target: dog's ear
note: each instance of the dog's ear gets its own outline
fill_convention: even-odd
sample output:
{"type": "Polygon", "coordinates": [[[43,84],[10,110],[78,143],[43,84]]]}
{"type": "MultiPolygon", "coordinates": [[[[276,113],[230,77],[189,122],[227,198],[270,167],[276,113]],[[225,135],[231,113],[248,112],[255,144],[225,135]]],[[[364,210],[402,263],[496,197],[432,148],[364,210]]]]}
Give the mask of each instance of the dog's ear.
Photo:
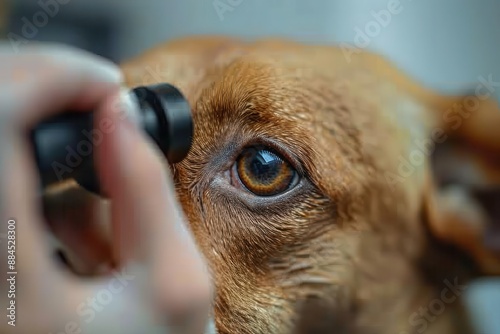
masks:
{"type": "Polygon", "coordinates": [[[484,273],[496,275],[500,274],[500,109],[492,91],[491,78],[482,78],[477,86],[467,94],[452,97],[435,95],[427,100],[432,120],[431,136],[432,150],[429,151],[432,169],[424,196],[426,220],[432,233],[439,239],[457,246],[469,254],[484,273]]]}
{"type": "Polygon", "coordinates": [[[458,247],[470,255],[484,272],[500,275],[500,108],[496,97],[500,96],[500,82],[491,75],[479,77],[476,84],[472,85],[470,90],[462,94],[454,96],[443,95],[422,85],[385,58],[367,52],[363,52],[352,58],[351,65],[368,67],[382,81],[388,81],[398,88],[398,92],[418,102],[425,114],[422,118],[427,135],[427,140],[416,139],[419,143],[411,147],[420,149],[419,156],[427,156],[430,163],[430,173],[425,173],[426,177],[423,206],[424,219],[428,225],[428,229],[438,240],[458,247]]]}

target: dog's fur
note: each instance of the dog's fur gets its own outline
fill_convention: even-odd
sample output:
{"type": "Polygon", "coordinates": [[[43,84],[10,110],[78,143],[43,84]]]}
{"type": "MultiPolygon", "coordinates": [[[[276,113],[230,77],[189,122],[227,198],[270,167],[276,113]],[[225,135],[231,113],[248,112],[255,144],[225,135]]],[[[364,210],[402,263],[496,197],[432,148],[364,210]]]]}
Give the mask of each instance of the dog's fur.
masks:
{"type": "MultiPolygon", "coordinates": [[[[490,157],[500,152],[500,112],[493,99],[477,99],[471,110],[471,99],[465,96],[443,96],[416,83],[382,57],[368,52],[355,52],[346,57],[346,51],[335,47],[304,45],[278,40],[265,40],[249,43],[223,37],[200,37],[174,41],[154,49],[123,65],[127,87],[164,82],[172,83],[182,91],[192,105],[195,128],[193,147],[185,160],[173,167],[176,189],[192,231],[212,270],[217,290],[214,311],[219,333],[415,333],[426,329],[428,333],[468,333],[470,329],[459,295],[471,280],[480,276],[500,273],[500,256],[485,246],[483,235],[494,219],[482,206],[481,198],[492,198],[490,190],[500,181],[499,163],[490,157]],[[289,161],[302,176],[298,186],[281,195],[261,198],[230,185],[226,174],[243,148],[256,143],[271,146],[289,161]],[[434,300],[451,300],[437,317],[421,311],[437,308],[434,300]],[[473,168],[474,174],[460,172],[460,165],[473,168]],[[432,151],[437,141],[440,150],[432,151]],[[480,190],[483,196],[472,196],[480,190]]],[[[59,187],[50,191],[46,198],[47,211],[53,222],[61,218],[61,191],[59,187]]],[[[64,203],[72,209],[95,205],[95,199],[82,194],[78,201],[69,202],[67,192],[80,193],[74,189],[66,189],[64,203]]],[[[103,256],[99,252],[84,253],[87,260],[103,256]]],[[[72,232],[59,232],[63,241],[72,232]]]]}

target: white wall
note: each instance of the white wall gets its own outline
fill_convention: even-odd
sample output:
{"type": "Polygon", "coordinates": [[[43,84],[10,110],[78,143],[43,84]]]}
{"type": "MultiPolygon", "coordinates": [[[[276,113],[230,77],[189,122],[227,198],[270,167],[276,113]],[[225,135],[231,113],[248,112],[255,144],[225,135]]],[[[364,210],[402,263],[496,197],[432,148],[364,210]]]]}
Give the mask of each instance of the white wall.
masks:
{"type": "MultiPolygon", "coordinates": [[[[370,39],[369,47],[387,55],[417,78],[430,86],[447,91],[454,91],[474,85],[478,76],[491,74],[500,82],[500,1],[492,0],[400,0],[400,13],[392,16],[389,25],[382,28],[379,34],[370,39]]],[[[127,36],[134,42],[127,46],[125,53],[130,56],[159,41],[182,35],[205,33],[224,33],[250,37],[270,35],[279,35],[307,41],[322,42],[345,42],[354,44],[355,28],[364,29],[374,18],[371,12],[386,9],[391,0],[227,0],[220,0],[227,3],[241,3],[225,13],[222,20],[215,9],[213,0],[186,0],[180,1],[150,0],[148,6],[144,6],[145,1],[121,0],[134,8],[133,23],[127,36]]]]}
{"type": "MultiPolygon", "coordinates": [[[[274,35],[314,42],[345,42],[354,44],[355,28],[364,29],[374,18],[371,12],[386,9],[391,0],[194,0],[69,0],[67,8],[72,10],[113,11],[125,21],[123,32],[116,40],[122,58],[128,58],[155,44],[174,37],[192,34],[228,34],[249,37],[274,35]],[[213,4],[217,2],[227,4],[233,9],[219,16],[213,4]]],[[[389,24],[370,40],[369,48],[384,53],[418,79],[432,87],[451,92],[474,85],[478,76],[491,74],[500,82],[500,0],[400,0],[400,13],[392,16],[389,24]]],[[[31,0],[10,0],[15,1],[35,1],[31,0]]]]}

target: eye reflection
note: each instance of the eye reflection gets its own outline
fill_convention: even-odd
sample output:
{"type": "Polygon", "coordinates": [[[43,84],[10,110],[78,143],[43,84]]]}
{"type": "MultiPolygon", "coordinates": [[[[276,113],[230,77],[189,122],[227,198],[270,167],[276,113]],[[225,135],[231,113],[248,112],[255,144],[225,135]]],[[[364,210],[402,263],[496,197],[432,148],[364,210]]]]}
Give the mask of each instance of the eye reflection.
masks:
{"type": "Polygon", "coordinates": [[[259,196],[273,196],[284,192],[290,189],[297,177],[297,173],[291,164],[274,151],[266,147],[251,147],[246,149],[238,158],[234,167],[237,177],[247,190],[259,196]]]}

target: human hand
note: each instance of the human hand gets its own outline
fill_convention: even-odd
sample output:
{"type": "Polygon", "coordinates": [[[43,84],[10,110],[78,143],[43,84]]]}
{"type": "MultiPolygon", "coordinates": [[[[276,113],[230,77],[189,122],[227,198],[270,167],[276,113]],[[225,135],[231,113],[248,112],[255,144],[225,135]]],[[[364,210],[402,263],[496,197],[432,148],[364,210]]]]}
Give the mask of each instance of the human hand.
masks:
{"type": "Polygon", "coordinates": [[[168,171],[151,143],[123,115],[124,110],[116,110],[116,100],[120,98],[121,73],[116,66],[104,60],[81,51],[62,46],[33,44],[14,55],[7,44],[0,45],[2,82],[0,93],[0,180],[1,231],[2,235],[0,267],[4,274],[15,270],[15,298],[8,297],[13,285],[2,279],[0,300],[4,311],[15,301],[15,328],[7,323],[12,320],[5,316],[0,326],[0,332],[36,333],[165,333],[167,324],[182,324],[184,333],[202,333],[210,305],[212,288],[205,264],[186,228],[184,217],[175,196],[168,171]],[[111,202],[112,219],[113,253],[118,259],[120,273],[116,272],[112,276],[85,280],[72,275],[54,261],[45,242],[45,228],[40,202],[37,176],[25,131],[44,118],[70,108],[74,110],[96,110],[97,122],[107,117],[115,126],[114,130],[104,133],[102,142],[97,147],[97,171],[111,202]],[[7,258],[15,254],[15,265],[11,268],[7,258]],[[11,245],[15,235],[15,253],[6,248],[11,245]],[[97,307],[90,305],[97,300],[103,302],[97,307]]]}

